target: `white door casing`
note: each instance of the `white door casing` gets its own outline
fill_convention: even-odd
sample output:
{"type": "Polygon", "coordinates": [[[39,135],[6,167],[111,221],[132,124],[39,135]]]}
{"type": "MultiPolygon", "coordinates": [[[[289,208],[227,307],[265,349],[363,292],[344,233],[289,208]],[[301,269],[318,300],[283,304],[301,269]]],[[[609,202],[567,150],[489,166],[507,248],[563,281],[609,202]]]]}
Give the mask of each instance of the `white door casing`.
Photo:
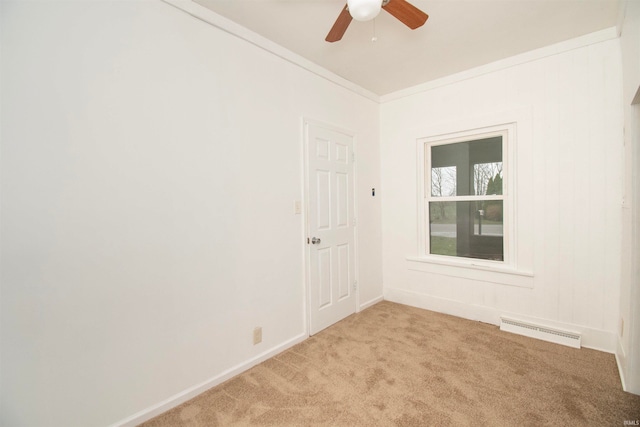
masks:
{"type": "Polygon", "coordinates": [[[315,123],[305,122],[306,179],[305,186],[307,212],[307,273],[310,334],[314,334],[355,312],[356,308],[355,223],[353,137],[346,134],[315,123]]]}

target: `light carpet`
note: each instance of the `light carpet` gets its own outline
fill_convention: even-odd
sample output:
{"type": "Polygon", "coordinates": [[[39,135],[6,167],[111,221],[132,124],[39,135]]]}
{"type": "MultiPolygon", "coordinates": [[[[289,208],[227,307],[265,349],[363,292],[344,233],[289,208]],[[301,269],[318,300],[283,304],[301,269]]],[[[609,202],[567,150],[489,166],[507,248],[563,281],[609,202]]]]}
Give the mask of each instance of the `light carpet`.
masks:
{"type": "Polygon", "coordinates": [[[499,327],[385,301],[347,318],[299,344],[179,406],[143,424],[147,427],[186,426],[448,426],[458,425],[499,426],[625,426],[640,420],[640,396],[623,392],[614,355],[588,349],[575,349],[500,331],[499,327]]]}

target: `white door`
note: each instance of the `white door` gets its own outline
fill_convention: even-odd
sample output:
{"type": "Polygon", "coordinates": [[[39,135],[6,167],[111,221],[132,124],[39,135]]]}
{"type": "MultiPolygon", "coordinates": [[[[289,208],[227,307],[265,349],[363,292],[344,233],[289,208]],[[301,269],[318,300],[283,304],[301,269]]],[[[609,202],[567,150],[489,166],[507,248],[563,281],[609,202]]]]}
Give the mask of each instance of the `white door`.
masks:
{"type": "Polygon", "coordinates": [[[307,239],[307,270],[309,288],[310,334],[314,334],[355,312],[356,308],[355,249],[355,225],[353,140],[351,136],[314,124],[306,123],[306,165],[307,239]]]}

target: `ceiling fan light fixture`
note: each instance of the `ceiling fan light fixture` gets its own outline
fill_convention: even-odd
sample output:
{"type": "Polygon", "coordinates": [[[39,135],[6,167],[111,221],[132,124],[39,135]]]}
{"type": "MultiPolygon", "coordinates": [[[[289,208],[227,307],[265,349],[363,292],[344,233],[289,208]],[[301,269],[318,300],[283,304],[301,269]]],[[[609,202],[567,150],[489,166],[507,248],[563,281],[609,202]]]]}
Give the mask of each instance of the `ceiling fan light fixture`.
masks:
{"type": "Polygon", "coordinates": [[[382,4],[382,0],[347,0],[348,9],[350,14],[355,20],[360,21],[368,21],[374,19],[380,12],[382,4]]]}

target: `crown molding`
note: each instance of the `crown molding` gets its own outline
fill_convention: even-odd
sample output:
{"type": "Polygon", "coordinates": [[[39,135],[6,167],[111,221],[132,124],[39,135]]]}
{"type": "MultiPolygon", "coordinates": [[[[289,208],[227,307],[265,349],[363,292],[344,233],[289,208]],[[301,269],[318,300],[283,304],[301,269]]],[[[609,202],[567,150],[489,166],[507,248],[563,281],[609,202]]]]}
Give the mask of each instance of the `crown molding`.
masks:
{"type": "Polygon", "coordinates": [[[324,68],[252,31],[218,14],[191,0],[160,0],[163,2],[180,10],[197,19],[266,51],[290,63],[300,67],[322,78],[351,91],[356,94],[378,103],[380,102],[380,96],[324,68]]]}

